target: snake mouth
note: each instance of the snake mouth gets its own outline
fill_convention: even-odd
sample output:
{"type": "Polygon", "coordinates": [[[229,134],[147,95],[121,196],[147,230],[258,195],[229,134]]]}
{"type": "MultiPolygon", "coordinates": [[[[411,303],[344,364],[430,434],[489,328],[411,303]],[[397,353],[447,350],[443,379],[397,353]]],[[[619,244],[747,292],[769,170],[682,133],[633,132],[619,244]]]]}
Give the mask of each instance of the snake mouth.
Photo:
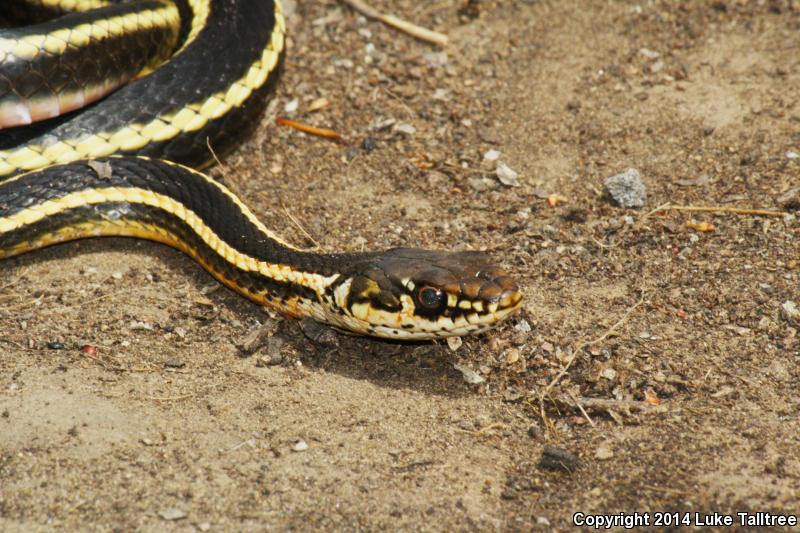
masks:
{"type": "Polygon", "coordinates": [[[503,270],[489,261],[486,254],[479,252],[444,252],[402,248],[371,255],[356,263],[345,276],[348,282],[337,290],[337,301],[346,314],[340,321],[349,329],[357,329],[369,335],[387,338],[420,340],[463,335],[482,331],[496,326],[521,306],[522,294],[516,282],[503,270]]]}

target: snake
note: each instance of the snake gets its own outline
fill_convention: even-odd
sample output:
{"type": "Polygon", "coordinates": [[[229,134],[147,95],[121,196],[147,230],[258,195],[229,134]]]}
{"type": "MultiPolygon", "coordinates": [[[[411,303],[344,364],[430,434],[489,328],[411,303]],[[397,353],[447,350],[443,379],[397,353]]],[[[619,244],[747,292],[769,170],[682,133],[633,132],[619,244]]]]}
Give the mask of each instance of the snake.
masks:
{"type": "Polygon", "coordinates": [[[53,17],[33,24],[0,30],[0,261],[55,244],[91,237],[118,236],[157,241],[186,253],[221,283],[252,301],[292,317],[309,318],[338,329],[365,336],[405,340],[425,340],[477,333],[498,325],[521,307],[522,293],[515,280],[483,251],[439,251],[408,247],[374,251],[330,253],[302,249],[286,241],[267,228],[229,188],[202,172],[218,154],[225,154],[258,123],[282,68],[286,45],[286,25],[279,0],[141,0],[120,3],[103,0],[11,0],[17,14],[53,17]]]}

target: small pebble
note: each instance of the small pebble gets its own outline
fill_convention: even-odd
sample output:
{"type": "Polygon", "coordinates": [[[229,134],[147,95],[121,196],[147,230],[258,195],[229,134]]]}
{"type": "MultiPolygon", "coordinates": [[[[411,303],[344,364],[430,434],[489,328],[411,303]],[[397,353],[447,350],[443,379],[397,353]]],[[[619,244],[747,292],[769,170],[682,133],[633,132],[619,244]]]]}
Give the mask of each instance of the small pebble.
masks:
{"type": "Polygon", "coordinates": [[[483,154],[483,158],[484,162],[494,163],[500,158],[501,152],[491,149],[483,154]]]}
{"type": "Polygon", "coordinates": [[[615,369],[608,367],[602,371],[601,376],[606,379],[612,381],[617,377],[617,373],[615,369]]]}
{"type": "Polygon", "coordinates": [[[449,58],[447,52],[443,51],[434,51],[423,54],[423,58],[429,67],[434,68],[439,68],[445,66],[448,62],[449,58]]]}
{"type": "Polygon", "coordinates": [[[184,518],[187,516],[185,511],[175,508],[171,508],[159,511],[159,515],[163,519],[169,521],[179,520],[184,518]]]}
{"type": "Polygon", "coordinates": [[[292,113],[296,111],[298,109],[299,105],[299,100],[297,98],[290,100],[284,107],[284,112],[287,113],[292,113]]]}
{"type": "Polygon", "coordinates": [[[633,168],[630,168],[622,173],[610,177],[605,180],[604,184],[607,191],[613,200],[620,206],[624,208],[638,208],[643,207],[646,203],[647,198],[645,185],[641,178],[639,171],[633,168]]]}
{"type": "Polygon", "coordinates": [[[410,124],[406,123],[398,123],[394,128],[395,131],[405,134],[410,136],[416,134],[416,128],[410,124]]]}
{"type": "Polygon", "coordinates": [[[372,137],[366,137],[362,142],[362,149],[367,152],[371,152],[377,148],[377,140],[372,137]]]}
{"type": "Polygon", "coordinates": [[[605,445],[600,445],[597,449],[595,453],[595,458],[599,460],[607,460],[613,457],[614,455],[613,451],[605,445]]]}
{"type": "Polygon", "coordinates": [[[479,177],[473,177],[466,180],[472,189],[478,192],[484,192],[493,188],[495,188],[495,183],[487,178],[479,177]]]}
{"type": "Polygon", "coordinates": [[[575,470],[579,465],[579,461],[576,455],[567,450],[550,445],[545,445],[538,465],[539,468],[549,470],[559,470],[567,472],[575,470]]]}
{"type": "Polygon", "coordinates": [[[484,382],[485,378],[473,370],[468,367],[461,365],[457,363],[454,363],[454,368],[459,371],[462,375],[465,381],[470,384],[479,384],[484,382]]]}
{"type": "Polygon", "coordinates": [[[131,321],[129,325],[129,330],[141,330],[152,331],[155,327],[151,324],[146,322],[140,321],[131,321]]]}
{"type": "Polygon", "coordinates": [[[279,353],[273,353],[263,356],[258,357],[256,361],[256,366],[258,367],[275,366],[280,365],[283,361],[283,355],[279,353]]]}
{"type": "Polygon", "coordinates": [[[660,57],[660,53],[646,48],[640,48],[639,53],[643,56],[648,59],[656,59],[660,57]]]}
{"type": "Polygon", "coordinates": [[[306,451],[309,447],[309,446],[304,440],[300,439],[293,444],[292,449],[293,451],[298,452],[306,451]]]}
{"type": "Polygon", "coordinates": [[[781,304],[781,316],[787,321],[800,321],[800,311],[794,301],[788,300],[781,304]]]}
{"type": "Polygon", "coordinates": [[[518,177],[520,175],[503,162],[498,162],[496,169],[496,175],[501,183],[504,185],[512,187],[519,187],[520,185],[518,177]]]}
{"type": "Polygon", "coordinates": [[[505,358],[506,364],[510,365],[515,363],[519,361],[520,357],[520,353],[519,349],[512,348],[507,351],[505,358]]]}
{"type": "Polygon", "coordinates": [[[515,330],[518,331],[525,333],[529,333],[532,329],[529,322],[527,320],[523,319],[517,323],[514,327],[515,330]]]}
{"type": "Polygon", "coordinates": [[[448,346],[449,347],[451,351],[456,351],[462,346],[463,342],[463,340],[459,337],[448,337],[446,341],[448,346]]]}
{"type": "Polygon", "coordinates": [[[790,210],[800,210],[800,187],[795,187],[788,190],[779,196],[777,200],[780,205],[785,209],[790,210]]]}

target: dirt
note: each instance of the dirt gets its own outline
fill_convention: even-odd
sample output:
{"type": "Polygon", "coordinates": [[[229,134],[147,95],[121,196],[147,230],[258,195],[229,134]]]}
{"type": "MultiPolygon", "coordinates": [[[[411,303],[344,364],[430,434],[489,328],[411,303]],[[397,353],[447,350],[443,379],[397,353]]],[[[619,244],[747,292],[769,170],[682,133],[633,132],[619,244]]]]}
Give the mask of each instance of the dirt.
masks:
{"type": "Polygon", "coordinates": [[[676,511],[800,513],[799,321],[786,302],[800,303],[800,224],[791,190],[800,186],[800,6],[796,0],[671,2],[447,1],[374,1],[373,6],[449,35],[451,43],[442,50],[357,15],[335,2],[289,2],[289,58],[274,101],[252,138],[214,170],[271,227],[297,244],[329,251],[407,246],[488,250],[512,272],[525,291],[525,309],[498,329],[467,339],[455,351],[446,344],[405,344],[336,335],[312,342],[296,321],[273,316],[219,285],[187,257],[157,244],[118,239],[72,243],[3,262],[0,282],[0,529],[7,531],[65,530],[494,530],[571,530],[573,513],[676,511]],[[603,180],[630,167],[638,169],[647,187],[647,205],[639,210],[618,208],[604,195],[603,180]],[[336,130],[347,140],[342,145],[275,125],[276,114],[336,130]],[[783,217],[726,212],[654,211],[663,204],[785,211],[783,217]],[[502,185],[482,157],[491,148],[519,175],[519,187],[502,185]],[[250,355],[238,347],[260,327],[265,341],[250,355]],[[471,385],[454,365],[475,370],[485,381],[471,385]]]}

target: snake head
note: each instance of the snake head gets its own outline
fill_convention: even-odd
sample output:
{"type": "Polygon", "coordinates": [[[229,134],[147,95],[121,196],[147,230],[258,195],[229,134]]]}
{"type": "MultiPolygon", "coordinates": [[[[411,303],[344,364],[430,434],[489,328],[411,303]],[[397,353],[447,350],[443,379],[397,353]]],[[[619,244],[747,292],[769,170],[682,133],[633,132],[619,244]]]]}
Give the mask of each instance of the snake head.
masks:
{"type": "Polygon", "coordinates": [[[330,318],[344,328],[380,337],[399,339],[428,339],[462,335],[482,331],[494,326],[520,307],[522,296],[515,282],[496,266],[491,264],[485,254],[480,252],[443,252],[404,248],[398,248],[375,254],[365,254],[361,260],[353,261],[331,288],[336,306],[344,312],[330,318]]]}

